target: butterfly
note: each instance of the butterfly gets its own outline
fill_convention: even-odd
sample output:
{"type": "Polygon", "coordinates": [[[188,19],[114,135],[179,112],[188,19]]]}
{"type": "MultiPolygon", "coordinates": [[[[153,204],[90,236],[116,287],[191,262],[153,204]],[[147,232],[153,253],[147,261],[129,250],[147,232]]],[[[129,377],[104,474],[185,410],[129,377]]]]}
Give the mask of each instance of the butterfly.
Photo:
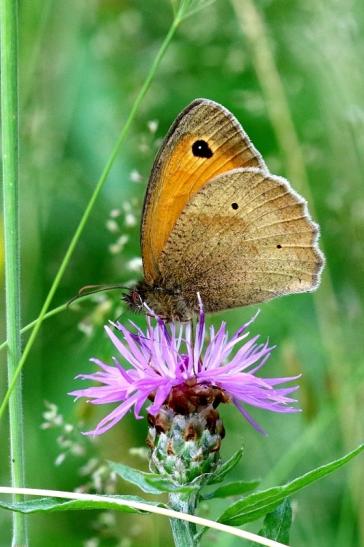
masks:
{"type": "Polygon", "coordinates": [[[167,321],[189,321],[198,309],[198,293],[202,300],[205,311],[211,312],[258,303],[283,295],[311,291],[317,288],[325,260],[318,246],[319,227],[311,219],[305,200],[292,189],[288,181],[270,173],[264,161],[235,117],[221,105],[209,99],[196,99],[179,114],[166,136],[153,165],[144,202],[141,226],[141,244],[144,279],[131,288],[124,298],[132,310],[141,311],[146,303],[154,312],[167,321]]]}

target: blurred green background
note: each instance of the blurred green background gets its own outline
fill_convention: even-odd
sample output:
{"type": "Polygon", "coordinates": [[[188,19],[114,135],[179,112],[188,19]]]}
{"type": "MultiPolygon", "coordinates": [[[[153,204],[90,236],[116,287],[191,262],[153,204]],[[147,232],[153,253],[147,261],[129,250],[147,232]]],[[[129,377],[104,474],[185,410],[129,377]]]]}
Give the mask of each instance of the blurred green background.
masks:
{"type": "MultiPolygon", "coordinates": [[[[321,226],[321,246],[328,258],[321,287],[315,294],[290,296],[264,304],[252,330],[278,345],[266,370],[267,375],[303,374],[299,396],[301,415],[271,415],[257,410],[252,412],[270,435],[265,438],[256,433],[232,407],[221,408],[227,431],[221,454],[226,458],[244,443],[246,455],[234,473],[235,478],[262,478],[265,486],[282,482],[353,449],[363,437],[363,388],[364,202],[363,183],[364,145],[364,3],[351,0],[232,0],[217,0],[185,21],[179,29],[150,88],[65,275],[52,305],[64,304],[83,284],[125,282],[140,278],[139,222],[143,197],[153,159],[161,139],[180,110],[195,97],[208,97],[225,105],[238,117],[273,173],[289,177],[294,188],[307,197],[312,214],[321,226]]],[[[76,1],[26,0],[20,2],[21,209],[22,244],[23,324],[35,319],[87,202],[136,95],[170,23],[173,11],[168,0],[80,0],[76,1]]],[[[92,355],[108,360],[113,351],[103,332],[103,323],[122,314],[122,322],[130,316],[122,307],[118,293],[87,300],[45,322],[24,370],[24,406],[27,486],[64,490],[115,487],[100,465],[107,458],[146,469],[146,462],[135,449],[144,445],[147,423],[130,417],[92,444],[78,433],[92,427],[107,410],[73,403],[67,392],[79,386],[73,376],[91,370],[88,360],[92,355]],[[46,401],[57,406],[61,422],[48,429],[41,428],[46,401]],[[64,423],[75,424],[76,432],[64,432],[64,423]]],[[[364,545],[363,460],[359,458],[331,477],[294,497],[294,521],[291,540],[293,546],[338,547],[364,545]]],[[[108,515],[91,511],[29,517],[32,545],[39,547],[115,545],[121,547],[172,545],[168,522],[162,517],[108,515]]],[[[225,312],[209,319],[217,323],[224,317],[231,330],[252,316],[256,307],[225,312]]],[[[1,484],[8,484],[8,432],[4,421],[0,442],[1,484]]],[[[245,543],[229,536],[210,532],[203,543],[229,547],[245,543]]],[[[0,546],[10,545],[10,514],[0,511],[0,546]]],[[[215,517],[222,508],[221,502],[200,509],[204,516],[215,517]]],[[[117,483],[118,492],[135,493],[126,483],[117,483]]],[[[5,365],[1,367],[2,392],[6,383],[5,365]]],[[[258,532],[259,522],[246,528],[258,532]]]]}

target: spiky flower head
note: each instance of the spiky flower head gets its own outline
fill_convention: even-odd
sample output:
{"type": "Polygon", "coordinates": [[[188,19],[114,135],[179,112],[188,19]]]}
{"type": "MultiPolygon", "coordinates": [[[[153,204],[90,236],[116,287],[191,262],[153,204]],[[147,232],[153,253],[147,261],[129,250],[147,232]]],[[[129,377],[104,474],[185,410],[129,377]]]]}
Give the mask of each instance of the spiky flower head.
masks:
{"type": "Polygon", "coordinates": [[[195,327],[191,323],[167,325],[152,313],[147,318],[147,327],[145,332],[131,321],[131,330],[118,322],[104,328],[121,357],[113,359],[113,364],[109,365],[98,359],[91,359],[100,369],[94,373],[78,375],[80,379],[96,381],[101,385],[77,390],[69,394],[79,398],[84,397],[93,404],[119,404],[88,434],[99,435],[114,427],[133,407],[135,416],[138,420],[143,406],[148,400],[153,403],[147,408],[150,419],[160,416],[160,410],[172,409],[178,415],[190,415],[200,412],[207,407],[216,408],[220,402],[232,402],[253,427],[262,431],[246,409],[245,404],[275,412],[288,413],[299,411],[291,404],[297,401],[289,396],[298,386],[284,387],[280,386],[299,377],[265,378],[256,375],[269,359],[273,347],[267,342],[258,344],[259,335],[249,339],[248,326],[255,320],[255,316],[229,337],[225,322],[217,331],[210,325],[207,338],[203,307],[200,301],[200,313],[195,327]]]}

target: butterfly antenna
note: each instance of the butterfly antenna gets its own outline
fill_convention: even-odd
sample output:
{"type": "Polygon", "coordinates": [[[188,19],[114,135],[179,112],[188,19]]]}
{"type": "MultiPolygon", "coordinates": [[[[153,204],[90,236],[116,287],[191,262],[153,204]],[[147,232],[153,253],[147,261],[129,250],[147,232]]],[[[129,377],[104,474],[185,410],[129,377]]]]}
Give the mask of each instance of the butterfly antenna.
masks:
{"type": "Polygon", "coordinates": [[[67,303],[67,308],[74,302],[80,298],[101,292],[105,291],[114,290],[129,290],[129,287],[123,286],[119,284],[106,284],[102,285],[87,285],[83,287],[79,290],[78,294],[71,298],[67,303]]]}

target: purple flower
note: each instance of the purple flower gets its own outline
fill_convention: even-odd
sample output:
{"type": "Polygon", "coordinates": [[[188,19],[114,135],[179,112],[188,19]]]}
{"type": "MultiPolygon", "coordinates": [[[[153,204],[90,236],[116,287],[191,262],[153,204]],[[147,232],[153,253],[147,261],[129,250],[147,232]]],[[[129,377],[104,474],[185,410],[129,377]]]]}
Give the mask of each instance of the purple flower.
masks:
{"type": "Polygon", "coordinates": [[[300,411],[290,404],[298,401],[287,396],[299,387],[278,387],[283,383],[295,380],[300,376],[280,378],[262,378],[255,375],[265,365],[273,348],[268,343],[262,344],[257,343],[259,335],[241,344],[250,335],[246,328],[255,320],[256,316],[237,330],[230,339],[224,321],[216,332],[212,325],[209,330],[208,340],[205,344],[206,325],[202,306],[200,302],[200,312],[196,327],[192,327],[191,323],[167,326],[158,316],[147,317],[147,328],[145,333],[131,321],[133,331],[118,323],[112,323],[114,330],[106,326],[105,330],[122,358],[130,366],[127,370],[115,357],[112,367],[97,359],[90,359],[100,368],[97,372],[90,374],[81,374],[77,378],[96,381],[102,385],[73,391],[70,395],[87,398],[92,404],[120,403],[89,434],[98,435],[107,431],[123,418],[130,409],[134,408],[135,418],[140,419],[140,412],[145,402],[149,399],[152,403],[148,409],[148,413],[155,416],[167,401],[172,401],[172,393],[187,394],[179,400],[184,400],[194,389],[197,394],[211,390],[220,392],[219,401],[232,401],[251,425],[259,431],[264,432],[245,409],[245,404],[276,412],[290,413],[300,411]]]}

